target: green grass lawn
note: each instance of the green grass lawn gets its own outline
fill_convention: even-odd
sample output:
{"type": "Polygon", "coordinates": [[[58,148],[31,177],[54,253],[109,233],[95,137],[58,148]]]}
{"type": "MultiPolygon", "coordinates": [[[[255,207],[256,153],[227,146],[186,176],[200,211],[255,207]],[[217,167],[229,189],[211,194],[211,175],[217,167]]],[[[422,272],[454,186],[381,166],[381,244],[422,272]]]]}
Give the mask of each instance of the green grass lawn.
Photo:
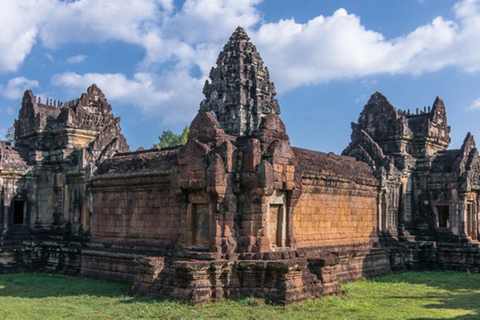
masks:
{"type": "Polygon", "coordinates": [[[168,301],[161,301],[147,297],[129,297],[124,294],[130,287],[129,285],[46,274],[24,274],[0,275],[0,319],[213,319],[390,319],[480,319],[480,274],[455,273],[451,272],[421,272],[390,275],[343,285],[341,289],[348,289],[348,294],[341,297],[328,297],[306,301],[285,307],[257,304],[258,300],[248,298],[235,301],[225,301],[194,306],[188,304],[168,301]]]}

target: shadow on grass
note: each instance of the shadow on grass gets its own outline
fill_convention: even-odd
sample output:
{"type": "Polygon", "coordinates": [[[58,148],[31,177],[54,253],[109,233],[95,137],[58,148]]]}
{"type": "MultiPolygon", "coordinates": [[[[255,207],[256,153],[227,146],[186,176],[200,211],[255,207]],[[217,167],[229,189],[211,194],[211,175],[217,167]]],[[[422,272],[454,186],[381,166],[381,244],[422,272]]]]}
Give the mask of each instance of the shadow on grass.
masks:
{"type": "Polygon", "coordinates": [[[25,298],[43,298],[50,297],[73,296],[86,295],[102,297],[114,297],[123,296],[131,286],[127,284],[87,279],[79,277],[74,277],[57,274],[37,273],[18,273],[14,274],[0,274],[0,297],[7,296],[25,298]]]}
{"type": "Polygon", "coordinates": [[[241,296],[233,298],[222,298],[218,300],[214,301],[201,302],[196,304],[189,301],[164,298],[149,296],[143,296],[140,295],[136,296],[129,296],[120,302],[124,304],[145,303],[151,303],[168,302],[192,307],[201,308],[208,305],[213,305],[221,303],[227,303],[240,305],[247,306],[251,306],[270,305],[276,307],[277,305],[270,304],[266,303],[264,299],[260,298],[241,296]]]}
{"type": "MultiPolygon", "coordinates": [[[[150,296],[130,295],[131,284],[104,281],[85,278],[68,276],[60,274],[36,273],[17,273],[15,274],[0,274],[0,297],[37,298],[44,298],[87,295],[91,296],[113,298],[121,298],[120,303],[124,304],[168,302],[190,306],[196,305],[187,301],[169,299],[150,296]]],[[[246,297],[238,297],[229,301],[233,303],[240,303],[246,305],[253,305],[258,304],[258,299],[246,297]]],[[[199,307],[204,304],[198,304],[199,307]]]]}
{"type": "MultiPolygon", "coordinates": [[[[392,300],[414,300],[427,299],[421,308],[432,311],[432,317],[418,317],[413,319],[438,319],[438,310],[465,310],[471,312],[471,315],[443,317],[449,319],[480,319],[480,274],[472,274],[449,272],[421,272],[417,273],[407,273],[384,276],[372,280],[373,283],[380,283],[392,288],[394,284],[401,283],[416,285],[422,285],[436,289],[426,292],[416,292],[403,297],[400,291],[390,290],[388,294],[377,299],[392,300]],[[433,317],[434,309],[437,317],[433,317]]],[[[179,309],[190,313],[192,304],[179,301],[175,301],[143,296],[126,296],[126,292],[132,287],[127,284],[117,283],[66,276],[55,274],[32,273],[0,275],[0,297],[41,298],[85,295],[98,297],[119,298],[121,304],[129,305],[137,303],[144,304],[168,302],[169,308],[179,309]]],[[[220,306],[220,312],[230,312],[228,308],[233,306],[234,309],[249,310],[253,312],[262,312],[263,308],[257,308],[251,309],[242,307],[254,307],[264,304],[258,299],[247,297],[240,297],[232,300],[222,300],[220,306]]],[[[287,312],[293,315],[296,309],[313,317],[317,317],[315,306],[318,302],[307,303],[301,303],[292,308],[278,309],[267,307],[270,311],[280,313],[287,312]]],[[[217,304],[206,303],[197,307],[207,309],[217,304]]],[[[317,308],[328,305],[328,299],[326,304],[319,303],[317,308]]],[[[404,306],[408,309],[410,305],[405,302],[404,306]]],[[[335,306],[331,307],[332,312],[336,312],[335,306]]],[[[430,314],[423,311],[422,316],[430,314]]],[[[349,304],[356,302],[355,298],[349,304]]],[[[377,302],[368,302],[372,305],[377,302]]],[[[349,294],[344,299],[348,300],[349,294]]],[[[350,296],[354,296],[353,290],[350,296]]],[[[378,297],[378,291],[374,295],[378,297]]]]}
{"type": "MultiPolygon", "coordinates": [[[[196,306],[200,307],[205,304],[200,304],[196,305],[187,301],[175,300],[150,296],[135,296],[129,295],[131,284],[89,279],[80,277],[75,277],[58,274],[38,273],[17,273],[15,274],[0,274],[0,297],[14,297],[32,299],[36,299],[56,297],[79,296],[90,296],[112,298],[120,298],[120,303],[124,304],[147,303],[157,303],[166,302],[187,307],[196,306]]],[[[253,305],[258,304],[259,299],[244,297],[239,297],[228,301],[234,303],[239,303],[243,305],[253,305]]]]}
{"type": "MultiPolygon", "coordinates": [[[[437,303],[423,305],[423,308],[430,309],[465,310],[472,314],[445,318],[448,319],[480,319],[480,306],[479,302],[480,296],[480,274],[476,273],[466,273],[447,271],[438,272],[430,271],[424,272],[409,272],[393,275],[383,276],[372,280],[372,282],[389,284],[404,283],[415,285],[424,285],[434,288],[436,293],[418,297],[392,296],[388,298],[397,299],[421,299],[425,298],[434,299],[437,303]]],[[[422,320],[439,319],[437,318],[423,318],[413,318],[411,319],[422,320]]]]}

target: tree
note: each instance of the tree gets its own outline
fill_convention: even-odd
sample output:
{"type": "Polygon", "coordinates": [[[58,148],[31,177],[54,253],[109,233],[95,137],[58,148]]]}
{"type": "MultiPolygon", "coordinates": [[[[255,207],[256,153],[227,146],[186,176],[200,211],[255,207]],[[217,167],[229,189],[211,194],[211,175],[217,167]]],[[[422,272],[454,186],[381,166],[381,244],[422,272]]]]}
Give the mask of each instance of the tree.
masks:
{"type": "Polygon", "coordinates": [[[189,126],[185,126],[181,134],[176,134],[174,133],[170,130],[166,130],[162,132],[162,135],[158,137],[160,143],[156,143],[152,146],[155,148],[162,148],[183,145],[187,142],[189,130],[189,126]]]}
{"type": "Polygon", "coordinates": [[[15,129],[13,125],[7,129],[7,133],[5,135],[5,140],[13,145],[15,142],[15,129]]]}

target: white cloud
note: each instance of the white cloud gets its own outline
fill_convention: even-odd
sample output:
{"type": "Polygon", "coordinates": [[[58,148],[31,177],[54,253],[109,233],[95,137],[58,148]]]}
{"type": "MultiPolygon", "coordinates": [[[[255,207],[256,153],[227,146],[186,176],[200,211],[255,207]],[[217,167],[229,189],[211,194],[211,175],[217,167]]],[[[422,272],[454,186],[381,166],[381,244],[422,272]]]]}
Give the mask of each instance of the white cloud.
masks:
{"type": "Polygon", "coordinates": [[[171,63],[189,68],[197,64],[205,75],[215,58],[216,54],[236,26],[240,25],[249,30],[281,88],[288,89],[307,83],[317,83],[334,79],[359,77],[381,73],[421,74],[448,66],[457,66],[469,72],[477,72],[480,68],[480,12],[478,0],[463,0],[455,5],[455,21],[449,21],[438,17],[408,34],[394,39],[385,39],[381,33],[366,29],[361,23],[359,17],[340,8],[331,16],[319,16],[303,24],[297,23],[292,19],[262,25],[262,16],[256,7],[262,0],[186,0],[181,8],[175,8],[173,0],[83,0],[71,1],[49,0],[3,0],[0,15],[0,30],[8,30],[0,34],[0,46],[5,49],[0,52],[0,72],[15,71],[28,54],[38,37],[46,48],[55,49],[67,43],[102,43],[106,41],[121,41],[142,46],[147,51],[144,60],[140,66],[143,71],[151,70],[152,65],[171,63]]]}
{"type": "Polygon", "coordinates": [[[87,58],[87,56],[85,55],[76,55],[74,56],[68,57],[66,61],[69,63],[74,64],[80,63],[86,60],[87,58]]]}
{"type": "Polygon", "coordinates": [[[14,0],[2,0],[0,14],[0,48],[2,48],[0,55],[0,73],[16,71],[25,58],[30,52],[33,46],[36,42],[36,38],[40,25],[45,18],[45,14],[52,10],[51,0],[26,0],[21,2],[14,0]]]}
{"type": "Polygon", "coordinates": [[[361,104],[363,105],[367,103],[369,96],[366,94],[361,94],[361,96],[360,96],[355,100],[355,104],[361,104]]]}
{"type": "Polygon", "coordinates": [[[55,60],[53,56],[49,53],[45,53],[45,57],[51,62],[53,62],[55,60]]]}
{"type": "Polygon", "coordinates": [[[172,32],[189,43],[199,43],[220,41],[225,42],[226,37],[228,37],[235,28],[240,25],[245,28],[249,28],[258,23],[261,19],[260,14],[255,6],[262,1],[260,0],[187,0],[184,4],[181,11],[170,19],[166,25],[169,31],[172,32]]]}
{"type": "Polygon", "coordinates": [[[28,79],[24,77],[15,77],[17,78],[10,79],[5,86],[0,85],[0,95],[6,99],[15,100],[21,99],[25,90],[35,88],[39,86],[38,81],[28,79]]]}
{"type": "Polygon", "coordinates": [[[319,83],[336,79],[361,77],[383,73],[395,73],[418,74],[439,69],[448,65],[460,63],[460,59],[454,55],[453,48],[459,32],[457,24],[451,21],[446,21],[439,17],[435,19],[429,24],[419,27],[408,35],[387,41],[382,34],[365,28],[360,22],[360,18],[353,14],[349,14],[343,9],[339,9],[330,17],[319,16],[303,24],[297,23],[292,19],[262,25],[257,32],[252,35],[280,89],[284,90],[310,83],[319,83]]]}
{"type": "Polygon", "coordinates": [[[162,77],[153,74],[145,73],[137,73],[130,79],[124,75],[119,73],[115,74],[109,74],[87,73],[82,75],[72,72],[68,72],[54,75],[52,79],[52,84],[58,86],[66,88],[72,96],[77,96],[93,83],[95,83],[101,88],[109,102],[116,105],[133,106],[140,108],[143,114],[156,117],[161,116],[164,124],[169,124],[183,122],[185,118],[189,119],[193,117],[198,108],[201,97],[202,80],[195,79],[191,77],[185,72],[180,72],[162,77]]]}
{"type": "MultiPolygon", "coordinates": [[[[223,45],[236,27],[241,24],[248,32],[264,59],[279,92],[307,84],[316,84],[337,79],[361,78],[379,74],[409,74],[418,75],[451,66],[472,73],[480,72],[480,0],[462,0],[453,7],[455,18],[451,21],[438,17],[404,35],[388,40],[381,32],[367,29],[361,22],[360,17],[339,8],[332,16],[318,16],[303,24],[291,19],[265,24],[257,5],[263,0],[186,0],[182,7],[175,7],[174,0],[83,0],[71,1],[49,0],[3,0],[0,15],[0,32],[0,73],[17,70],[36,42],[53,51],[68,43],[104,43],[108,41],[120,41],[137,45],[145,49],[145,55],[138,65],[137,73],[131,79],[120,73],[110,74],[87,73],[83,74],[63,73],[53,76],[52,84],[73,90],[77,94],[94,82],[100,85],[109,98],[119,103],[137,105],[146,113],[163,115],[169,122],[173,117],[166,106],[178,108],[187,112],[196,111],[201,97],[202,84],[223,45]],[[199,66],[201,74],[200,80],[189,76],[189,69],[199,66]]],[[[86,56],[80,55],[68,58],[69,63],[77,63],[85,60],[86,56]]],[[[13,97],[15,92],[5,93],[7,88],[2,88],[2,94],[13,97]]]]}
{"type": "Polygon", "coordinates": [[[190,68],[197,64],[205,77],[208,73],[220,50],[236,27],[240,25],[247,29],[261,22],[261,16],[255,6],[263,0],[186,0],[180,11],[165,19],[160,27],[142,37],[142,44],[146,50],[146,55],[140,66],[144,70],[156,70],[157,66],[174,61],[177,67],[190,68]]]}
{"type": "Polygon", "coordinates": [[[0,73],[16,71],[39,38],[44,46],[51,49],[56,49],[67,43],[101,43],[109,40],[113,40],[142,45],[142,39],[161,24],[164,15],[171,14],[173,8],[173,0],[82,0],[72,1],[50,0],[2,0],[0,14],[0,45],[2,49],[0,53],[0,73]]]}
{"type": "Polygon", "coordinates": [[[407,34],[393,39],[386,39],[381,33],[367,29],[361,24],[360,17],[348,13],[343,9],[339,9],[330,17],[319,16],[303,24],[297,23],[292,19],[261,25],[257,32],[251,34],[272,74],[280,92],[306,84],[316,84],[336,79],[355,78],[379,74],[409,74],[416,75],[439,70],[446,67],[454,67],[472,73],[480,72],[480,0],[462,0],[454,6],[455,18],[452,22],[439,17],[407,34]]]}
{"type": "Polygon", "coordinates": [[[74,42],[79,43],[100,43],[110,40],[124,41],[130,43],[141,44],[141,37],[156,27],[157,19],[161,21],[161,4],[154,0],[118,0],[114,1],[100,0],[81,0],[70,2],[51,0],[55,5],[48,17],[43,23],[39,36],[45,46],[49,48],[55,49],[66,43],[74,42]]]}
{"type": "Polygon", "coordinates": [[[469,106],[464,109],[466,110],[475,110],[480,109],[480,98],[479,98],[475,100],[469,105],[469,106]]]}
{"type": "Polygon", "coordinates": [[[378,85],[378,81],[374,79],[373,80],[363,79],[360,81],[360,85],[366,88],[370,88],[374,87],[378,85]]]}

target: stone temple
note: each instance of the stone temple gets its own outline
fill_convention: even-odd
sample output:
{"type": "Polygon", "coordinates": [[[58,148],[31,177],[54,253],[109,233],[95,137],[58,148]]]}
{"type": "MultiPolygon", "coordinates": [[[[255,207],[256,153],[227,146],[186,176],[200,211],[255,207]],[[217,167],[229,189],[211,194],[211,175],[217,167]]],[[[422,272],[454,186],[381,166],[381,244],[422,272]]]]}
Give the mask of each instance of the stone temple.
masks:
{"type": "Polygon", "coordinates": [[[431,107],[411,113],[396,109],[381,93],[374,93],[352,127],[351,142],[340,155],[292,147],[282,120],[274,86],[259,54],[243,29],[239,27],[223,48],[203,90],[205,97],[191,125],[188,141],[184,146],[131,152],[121,131],[119,118],[115,118],[110,105],[100,89],[94,84],[78,99],[67,102],[41,101],[30,91],[25,92],[15,129],[15,145],[0,141],[0,235],[0,272],[37,271],[59,272],[132,283],[132,293],[198,302],[242,296],[257,296],[273,303],[286,304],[306,298],[339,293],[339,283],[392,271],[413,270],[454,270],[478,272],[480,266],[479,235],[480,160],[473,136],[468,133],[461,149],[449,150],[450,136],[444,103],[437,97],[431,107]]]}

